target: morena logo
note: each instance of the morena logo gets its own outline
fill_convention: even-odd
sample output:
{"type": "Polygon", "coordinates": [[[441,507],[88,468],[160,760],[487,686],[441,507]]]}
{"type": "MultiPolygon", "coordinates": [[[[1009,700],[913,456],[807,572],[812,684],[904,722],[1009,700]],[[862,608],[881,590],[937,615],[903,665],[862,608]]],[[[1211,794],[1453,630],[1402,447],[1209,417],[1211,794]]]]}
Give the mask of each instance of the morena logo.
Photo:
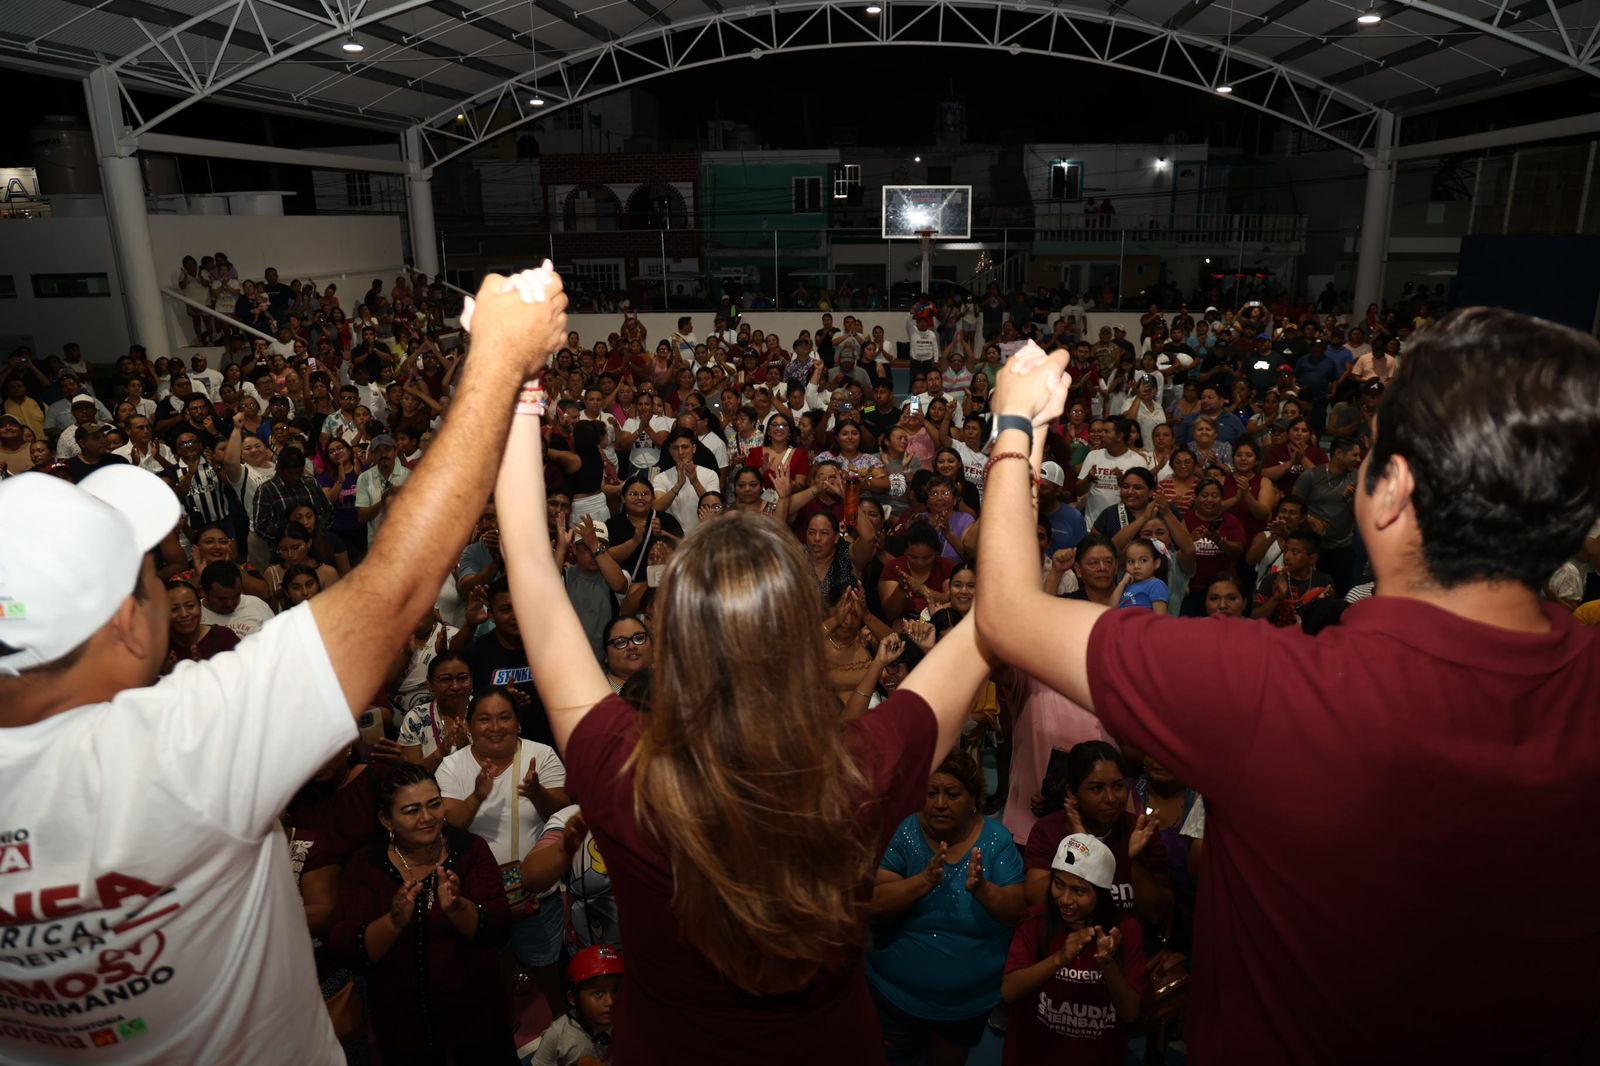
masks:
{"type": "Polygon", "coordinates": [[[30,834],[25,827],[12,830],[0,832],[0,875],[32,870],[30,834]]]}

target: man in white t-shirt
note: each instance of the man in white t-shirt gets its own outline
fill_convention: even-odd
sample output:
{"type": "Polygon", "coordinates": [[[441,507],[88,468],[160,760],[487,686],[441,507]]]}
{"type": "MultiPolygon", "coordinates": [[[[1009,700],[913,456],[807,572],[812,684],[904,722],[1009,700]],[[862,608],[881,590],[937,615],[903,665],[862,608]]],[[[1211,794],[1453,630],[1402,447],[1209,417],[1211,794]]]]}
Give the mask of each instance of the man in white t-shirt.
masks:
{"type": "Polygon", "coordinates": [[[167,659],[170,608],[151,553],[179,522],[178,498],[155,475],[125,463],[94,473],[79,485],[31,472],[0,483],[0,863],[0,1063],[246,1063],[343,1064],[344,1057],[320,994],[302,905],[278,815],[317,768],[356,740],[354,713],[365,709],[448,573],[449,552],[416,552],[415,545],[462,543],[492,487],[520,382],[538,373],[565,331],[564,296],[530,304],[493,275],[477,297],[473,355],[439,438],[363,563],[316,598],[274,620],[232,652],[159,674],[167,659]]]}
{"type": "Polygon", "coordinates": [[[1107,427],[1102,448],[1093,450],[1085,457],[1078,474],[1076,490],[1080,495],[1085,494],[1085,521],[1091,529],[1101,511],[1120,502],[1121,477],[1126,470],[1147,465],[1147,460],[1128,446],[1132,423],[1128,418],[1118,417],[1106,421],[1107,427]]]}
{"type": "Polygon", "coordinates": [[[932,314],[928,313],[923,315],[914,314],[908,317],[906,323],[910,359],[914,366],[929,366],[937,359],[939,352],[938,334],[934,328],[932,314]]]}
{"type": "Polygon", "coordinates": [[[255,596],[242,593],[242,579],[238,564],[222,561],[209,564],[200,575],[203,594],[201,604],[201,620],[203,624],[224,626],[242,639],[260,631],[274,616],[272,609],[265,601],[255,596]]]}

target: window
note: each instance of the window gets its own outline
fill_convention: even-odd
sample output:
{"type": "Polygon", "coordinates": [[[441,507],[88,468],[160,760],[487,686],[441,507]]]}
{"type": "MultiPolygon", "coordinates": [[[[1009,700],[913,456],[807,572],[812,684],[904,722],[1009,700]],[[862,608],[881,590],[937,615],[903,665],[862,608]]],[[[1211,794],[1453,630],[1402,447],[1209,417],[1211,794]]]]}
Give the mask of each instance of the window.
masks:
{"type": "Polygon", "coordinates": [[[580,131],[584,128],[583,109],[578,106],[573,106],[566,109],[564,113],[565,121],[565,128],[569,131],[580,131]]]}
{"type": "Polygon", "coordinates": [[[14,275],[0,275],[0,299],[15,299],[17,295],[14,275]]]}
{"type": "Polygon", "coordinates": [[[625,288],[623,281],[623,263],[619,260],[576,260],[567,273],[582,280],[582,290],[591,293],[618,291],[625,288]]]}
{"type": "Polygon", "coordinates": [[[107,273],[82,273],[78,274],[38,274],[30,276],[36,298],[102,297],[111,295],[107,273]]]}
{"type": "Polygon", "coordinates": [[[373,199],[370,174],[351,172],[345,174],[347,204],[352,207],[372,207],[373,199]]]}
{"type": "Polygon", "coordinates": [[[817,214],[822,212],[822,178],[817,176],[793,178],[793,214],[817,214]]]}
{"type": "Polygon", "coordinates": [[[861,167],[857,164],[842,164],[835,168],[833,183],[833,200],[843,201],[846,206],[860,207],[862,200],[861,167]]]}
{"type": "Polygon", "coordinates": [[[1055,160],[1050,165],[1049,199],[1059,201],[1082,201],[1082,163],[1063,160],[1055,160]]]}

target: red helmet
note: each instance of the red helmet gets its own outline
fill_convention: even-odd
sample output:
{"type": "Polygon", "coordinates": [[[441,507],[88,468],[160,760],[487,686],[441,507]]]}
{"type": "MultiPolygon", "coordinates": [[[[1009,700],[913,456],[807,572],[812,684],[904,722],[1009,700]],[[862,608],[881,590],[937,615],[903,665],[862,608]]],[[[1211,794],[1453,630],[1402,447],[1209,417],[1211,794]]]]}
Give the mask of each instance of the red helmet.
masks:
{"type": "Polygon", "coordinates": [[[624,973],[624,964],[622,955],[615,946],[604,944],[585,948],[573,957],[567,968],[567,979],[574,987],[595,978],[610,975],[620,975],[624,973]]]}

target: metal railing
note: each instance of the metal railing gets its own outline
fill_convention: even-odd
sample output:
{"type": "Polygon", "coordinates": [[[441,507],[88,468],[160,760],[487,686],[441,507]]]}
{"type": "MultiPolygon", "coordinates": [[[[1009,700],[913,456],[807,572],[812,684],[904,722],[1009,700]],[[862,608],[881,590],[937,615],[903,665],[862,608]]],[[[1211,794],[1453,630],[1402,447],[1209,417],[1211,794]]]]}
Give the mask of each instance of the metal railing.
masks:
{"type": "Polygon", "coordinates": [[[1181,215],[1159,214],[1128,215],[1093,212],[1077,212],[1038,217],[1035,240],[1066,243],[1093,243],[1146,242],[1208,247],[1229,247],[1244,242],[1252,244],[1272,243],[1297,245],[1304,242],[1308,225],[1307,215],[1209,214],[1181,215]]]}

